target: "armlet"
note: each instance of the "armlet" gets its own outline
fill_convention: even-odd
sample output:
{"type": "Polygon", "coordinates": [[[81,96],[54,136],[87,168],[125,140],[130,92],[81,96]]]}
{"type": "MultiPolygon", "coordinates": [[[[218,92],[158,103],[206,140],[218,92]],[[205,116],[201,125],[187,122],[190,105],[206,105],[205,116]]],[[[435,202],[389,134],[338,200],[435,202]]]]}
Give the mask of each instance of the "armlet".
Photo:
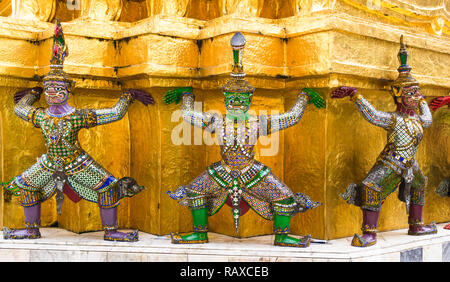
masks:
{"type": "Polygon", "coordinates": [[[39,107],[34,109],[29,113],[28,118],[30,122],[31,120],[31,124],[32,123],[34,127],[39,128],[39,126],[36,121],[36,115],[38,112],[38,111],[43,109],[43,107],[39,107]]]}
{"type": "Polygon", "coordinates": [[[389,131],[395,127],[396,123],[396,119],[397,119],[395,114],[392,114],[391,116],[391,120],[387,128],[385,129],[389,131]]]}
{"type": "Polygon", "coordinates": [[[82,112],[83,119],[84,123],[85,128],[89,128],[97,125],[97,116],[94,110],[87,109],[83,109],[82,112]]]}
{"type": "Polygon", "coordinates": [[[350,97],[351,101],[356,102],[357,102],[362,99],[362,95],[358,94],[351,96],[350,97]]]}

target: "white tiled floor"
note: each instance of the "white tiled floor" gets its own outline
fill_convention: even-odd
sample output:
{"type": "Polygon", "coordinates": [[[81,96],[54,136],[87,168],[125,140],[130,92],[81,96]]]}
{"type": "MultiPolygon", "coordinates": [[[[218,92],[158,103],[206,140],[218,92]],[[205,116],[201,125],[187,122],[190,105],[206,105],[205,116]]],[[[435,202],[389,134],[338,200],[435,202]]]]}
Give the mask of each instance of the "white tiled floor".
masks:
{"type": "Polygon", "coordinates": [[[103,232],[96,232],[77,234],[58,228],[41,228],[42,238],[34,240],[8,240],[0,239],[0,261],[138,261],[162,261],[166,262],[175,261],[191,262],[196,261],[223,261],[227,262],[242,261],[286,262],[291,261],[309,262],[320,261],[400,261],[400,255],[402,251],[423,247],[423,261],[442,261],[442,244],[450,241],[450,230],[443,229],[444,224],[438,224],[438,234],[423,236],[408,236],[405,229],[379,233],[377,245],[365,248],[350,247],[351,237],[331,240],[324,244],[313,244],[308,248],[297,248],[273,246],[273,236],[269,235],[243,239],[239,239],[209,232],[210,243],[194,245],[172,245],[169,236],[157,236],[140,232],[140,241],[131,243],[103,241],[103,232]]]}

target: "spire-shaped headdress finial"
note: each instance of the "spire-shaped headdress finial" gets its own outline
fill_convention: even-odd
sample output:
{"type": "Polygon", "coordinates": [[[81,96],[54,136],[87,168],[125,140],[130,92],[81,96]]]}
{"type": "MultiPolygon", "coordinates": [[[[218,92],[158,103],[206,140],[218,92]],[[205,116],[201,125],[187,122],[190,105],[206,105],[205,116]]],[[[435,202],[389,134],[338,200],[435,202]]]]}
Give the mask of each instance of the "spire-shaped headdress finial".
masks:
{"type": "Polygon", "coordinates": [[[72,82],[72,80],[68,78],[67,74],[64,72],[63,67],[64,61],[68,54],[68,49],[65,42],[63,31],[60,21],[56,18],[56,25],[54,30],[52,52],[50,62],[50,70],[47,76],[44,77],[44,81],[49,80],[72,82]]]}
{"type": "Polygon", "coordinates": [[[233,56],[233,67],[231,75],[233,77],[243,77],[246,75],[243,71],[242,58],[243,52],[246,42],[246,41],[244,37],[241,32],[236,32],[238,33],[235,33],[230,42],[231,46],[232,46],[233,56]]]}
{"type": "Polygon", "coordinates": [[[246,94],[250,96],[253,94],[254,89],[245,79],[245,74],[243,70],[243,65],[242,61],[243,57],[243,52],[246,41],[242,33],[240,32],[236,32],[231,39],[230,42],[232,48],[233,56],[233,63],[232,67],[231,78],[222,88],[224,94],[229,93],[237,93],[246,94]]]}
{"type": "Polygon", "coordinates": [[[408,63],[409,55],[406,44],[404,42],[404,38],[401,34],[400,41],[400,49],[398,53],[398,58],[400,65],[397,70],[398,70],[399,74],[397,78],[391,86],[394,96],[399,97],[401,94],[401,88],[409,86],[417,86],[419,85],[416,79],[413,78],[411,74],[411,68],[408,63]]]}
{"type": "Polygon", "coordinates": [[[409,55],[404,42],[404,38],[403,35],[401,35],[400,40],[400,49],[398,53],[398,58],[400,65],[399,69],[398,67],[398,71],[401,75],[401,73],[409,73],[411,69],[411,68],[408,64],[409,55]]]}

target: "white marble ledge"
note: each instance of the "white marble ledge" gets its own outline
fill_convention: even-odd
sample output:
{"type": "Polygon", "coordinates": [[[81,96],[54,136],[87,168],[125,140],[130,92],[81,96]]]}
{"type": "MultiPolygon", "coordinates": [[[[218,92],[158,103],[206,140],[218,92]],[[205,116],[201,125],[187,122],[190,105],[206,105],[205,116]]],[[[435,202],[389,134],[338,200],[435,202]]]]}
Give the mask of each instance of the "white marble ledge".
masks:
{"type": "Polygon", "coordinates": [[[286,261],[388,261],[405,261],[410,250],[418,250],[422,261],[446,261],[450,259],[450,230],[443,229],[444,224],[438,224],[438,233],[433,235],[419,236],[408,236],[406,229],[378,233],[378,244],[367,248],[350,247],[351,237],[331,240],[324,244],[313,244],[308,248],[281,247],[273,245],[273,235],[239,239],[214,233],[209,233],[210,244],[178,245],[171,244],[169,236],[156,236],[140,231],[140,241],[131,243],[125,242],[112,242],[103,240],[103,232],[94,232],[77,234],[58,228],[41,228],[42,238],[33,240],[4,240],[0,233],[0,261],[98,261],[102,262],[111,261],[132,261],[136,262],[153,261],[179,261],[183,262],[204,261],[223,261],[227,262],[238,261],[252,262],[257,261],[281,262],[286,261]]]}

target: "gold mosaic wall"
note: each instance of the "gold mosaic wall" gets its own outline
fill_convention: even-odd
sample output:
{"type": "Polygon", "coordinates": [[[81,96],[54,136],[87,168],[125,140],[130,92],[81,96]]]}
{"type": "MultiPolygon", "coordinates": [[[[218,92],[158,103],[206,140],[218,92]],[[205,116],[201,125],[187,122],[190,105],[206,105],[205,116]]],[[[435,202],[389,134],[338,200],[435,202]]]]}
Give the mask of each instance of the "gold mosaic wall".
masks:
{"type": "MultiPolygon", "coordinates": [[[[381,111],[392,111],[395,107],[388,91],[390,82],[397,77],[399,38],[403,34],[409,47],[413,75],[419,81],[428,101],[437,96],[448,95],[450,87],[450,42],[449,19],[450,1],[438,0],[387,1],[381,0],[155,0],[139,1],[117,0],[76,0],[71,2],[51,0],[2,0],[0,8],[0,181],[6,181],[28,168],[45,149],[39,131],[13,115],[13,94],[18,90],[39,85],[41,77],[48,72],[53,28],[56,17],[61,20],[69,50],[64,69],[76,80],[76,88],[69,102],[79,108],[113,106],[123,88],[143,88],[154,96],[156,104],[148,108],[138,103],[133,104],[124,119],[113,124],[82,131],[79,139],[88,153],[117,177],[132,176],[148,188],[131,199],[123,200],[119,207],[119,225],[123,228],[136,228],[154,234],[167,234],[171,231],[190,231],[190,212],[167,196],[165,192],[187,183],[202,172],[209,163],[220,160],[218,147],[204,145],[175,145],[170,138],[179,121],[171,122],[173,112],[179,109],[179,105],[164,105],[161,101],[165,91],[181,86],[193,86],[196,99],[203,102],[204,110],[224,110],[220,86],[225,83],[231,70],[231,53],[229,41],[234,32],[242,31],[247,41],[244,56],[244,67],[249,81],[256,89],[252,105],[254,110],[288,111],[301,87],[314,87],[322,92],[327,103],[325,111],[309,107],[299,125],[280,133],[278,155],[262,156],[268,145],[258,144],[257,158],[268,165],[295,192],[303,192],[322,202],[322,206],[293,218],[291,231],[295,234],[311,233],[313,237],[327,239],[349,236],[360,230],[361,210],[346,204],[339,196],[350,182],[362,180],[385,144],[385,131],[368,124],[349,100],[330,100],[331,89],[340,85],[354,86],[381,111]]],[[[450,173],[449,108],[442,108],[435,112],[433,126],[426,130],[417,158],[428,179],[425,221],[450,222],[450,200],[434,193],[440,181],[450,173]]],[[[53,198],[43,205],[42,225],[49,226],[58,222],[60,227],[76,232],[100,230],[101,226],[97,205],[83,201],[75,204],[65,199],[62,216],[57,216],[53,198]]],[[[404,205],[392,195],[383,206],[380,221],[380,230],[406,228],[407,220],[404,205]]],[[[1,195],[0,225],[16,228],[23,226],[23,212],[16,198],[1,195]]],[[[241,220],[239,237],[272,233],[272,224],[250,211],[241,220]]],[[[218,214],[210,218],[210,231],[234,235],[230,208],[225,206],[218,214]]],[[[39,106],[45,106],[45,100],[41,99],[39,106]]]]}

